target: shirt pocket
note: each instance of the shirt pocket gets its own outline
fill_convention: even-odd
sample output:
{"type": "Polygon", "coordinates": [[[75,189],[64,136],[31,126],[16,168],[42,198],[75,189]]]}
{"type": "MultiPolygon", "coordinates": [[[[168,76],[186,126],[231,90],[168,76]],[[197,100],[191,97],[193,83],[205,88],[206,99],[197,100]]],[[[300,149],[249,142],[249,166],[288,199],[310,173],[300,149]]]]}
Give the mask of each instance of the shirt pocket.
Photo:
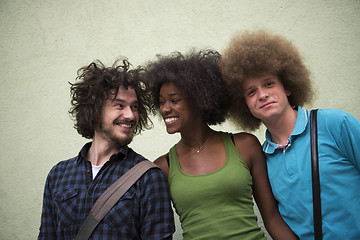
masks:
{"type": "Polygon", "coordinates": [[[78,197],[78,190],[76,189],[66,189],[66,190],[59,192],[55,192],[54,195],[54,202],[58,220],[62,225],[70,225],[73,223],[76,216],[78,207],[79,207],[78,200],[77,195],[78,197]]]}
{"type": "Polygon", "coordinates": [[[126,192],[114,206],[106,215],[103,220],[106,224],[112,227],[119,227],[124,228],[125,226],[130,229],[133,224],[134,204],[135,206],[134,200],[135,202],[135,192],[134,192],[130,190],[126,192]]]}

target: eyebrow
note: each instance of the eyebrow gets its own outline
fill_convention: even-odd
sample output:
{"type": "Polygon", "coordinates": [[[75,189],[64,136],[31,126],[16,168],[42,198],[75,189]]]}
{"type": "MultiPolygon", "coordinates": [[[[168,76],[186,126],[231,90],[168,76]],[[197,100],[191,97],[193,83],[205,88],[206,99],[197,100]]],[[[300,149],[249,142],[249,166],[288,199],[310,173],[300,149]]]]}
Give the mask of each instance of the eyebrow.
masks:
{"type": "Polygon", "coordinates": [[[251,86],[245,89],[244,87],[243,90],[245,92],[246,92],[251,89],[256,88],[253,86],[251,86]]]}
{"type": "MultiPolygon", "coordinates": [[[[114,103],[129,103],[125,100],[120,98],[117,98],[110,100],[114,103]]],[[[134,100],[133,102],[129,102],[130,106],[132,104],[138,104],[139,100],[138,102],[138,99],[134,100]]]]}
{"type": "Polygon", "coordinates": [[[272,77],[274,76],[270,77],[269,77],[262,80],[262,82],[270,80],[276,80],[276,77],[272,77]]]}
{"type": "MultiPolygon", "coordinates": [[[[179,95],[180,96],[184,95],[183,94],[178,92],[173,92],[175,93],[171,93],[167,95],[167,96],[171,97],[179,95]]],[[[160,97],[164,97],[160,94],[159,95],[160,97]]]]}

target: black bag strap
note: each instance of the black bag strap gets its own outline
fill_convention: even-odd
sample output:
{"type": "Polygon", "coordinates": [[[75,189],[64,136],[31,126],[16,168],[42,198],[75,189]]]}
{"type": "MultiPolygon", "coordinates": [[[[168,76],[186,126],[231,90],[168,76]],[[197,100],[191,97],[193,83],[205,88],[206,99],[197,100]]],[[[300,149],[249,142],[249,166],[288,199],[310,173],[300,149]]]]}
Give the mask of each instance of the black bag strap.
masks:
{"type": "Polygon", "coordinates": [[[87,240],[91,235],[94,230],[99,223],[111,209],[127,191],[145,172],[151,168],[159,168],[154,163],[147,160],[140,162],[133,167],[109,187],[105,190],[103,194],[98,198],[94,205],[89,214],[82,225],[74,240],[87,240]]]}
{"type": "Polygon", "coordinates": [[[318,149],[318,145],[317,122],[317,109],[311,111],[310,116],[310,124],[311,146],[311,158],[312,180],[313,203],[314,226],[314,232],[315,240],[322,240],[323,236],[322,231],[322,221],[321,210],[320,187],[319,168],[318,149]]]}

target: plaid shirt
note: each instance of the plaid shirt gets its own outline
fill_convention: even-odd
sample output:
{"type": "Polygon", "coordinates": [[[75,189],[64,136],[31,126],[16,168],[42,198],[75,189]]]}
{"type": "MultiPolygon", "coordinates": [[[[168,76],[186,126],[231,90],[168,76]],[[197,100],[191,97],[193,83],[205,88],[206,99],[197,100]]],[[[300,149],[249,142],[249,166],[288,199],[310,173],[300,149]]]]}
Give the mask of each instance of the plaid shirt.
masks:
{"type": "MultiPolygon", "coordinates": [[[[101,169],[93,180],[91,163],[85,159],[86,154],[92,143],[88,142],[82,149],[77,157],[58,163],[49,173],[45,186],[40,231],[38,239],[73,239],[96,201],[105,190],[121,176],[137,163],[146,159],[127,147],[122,147],[118,153],[113,155],[110,159],[101,169]]],[[[174,223],[173,212],[170,203],[170,198],[167,183],[160,169],[150,169],[126,192],[95,229],[90,239],[151,239],[155,240],[170,239],[174,231],[174,223]]]]}

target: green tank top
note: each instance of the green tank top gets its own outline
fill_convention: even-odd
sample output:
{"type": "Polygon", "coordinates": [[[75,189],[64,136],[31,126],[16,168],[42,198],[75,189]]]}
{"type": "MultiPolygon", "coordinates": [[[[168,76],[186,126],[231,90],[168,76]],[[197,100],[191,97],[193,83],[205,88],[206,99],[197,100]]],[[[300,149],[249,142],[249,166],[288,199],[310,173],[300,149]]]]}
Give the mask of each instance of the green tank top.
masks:
{"type": "Polygon", "coordinates": [[[169,183],[171,195],[175,209],[180,218],[184,239],[198,240],[202,239],[211,240],[239,239],[244,240],[255,240],[266,239],[263,232],[257,224],[257,218],[254,212],[252,196],[252,178],[248,167],[235,147],[229,134],[225,133],[221,133],[225,147],[227,159],[223,167],[215,172],[203,175],[188,175],[182,171],[178,162],[175,146],[170,149],[169,156],[170,160],[169,183]]]}

